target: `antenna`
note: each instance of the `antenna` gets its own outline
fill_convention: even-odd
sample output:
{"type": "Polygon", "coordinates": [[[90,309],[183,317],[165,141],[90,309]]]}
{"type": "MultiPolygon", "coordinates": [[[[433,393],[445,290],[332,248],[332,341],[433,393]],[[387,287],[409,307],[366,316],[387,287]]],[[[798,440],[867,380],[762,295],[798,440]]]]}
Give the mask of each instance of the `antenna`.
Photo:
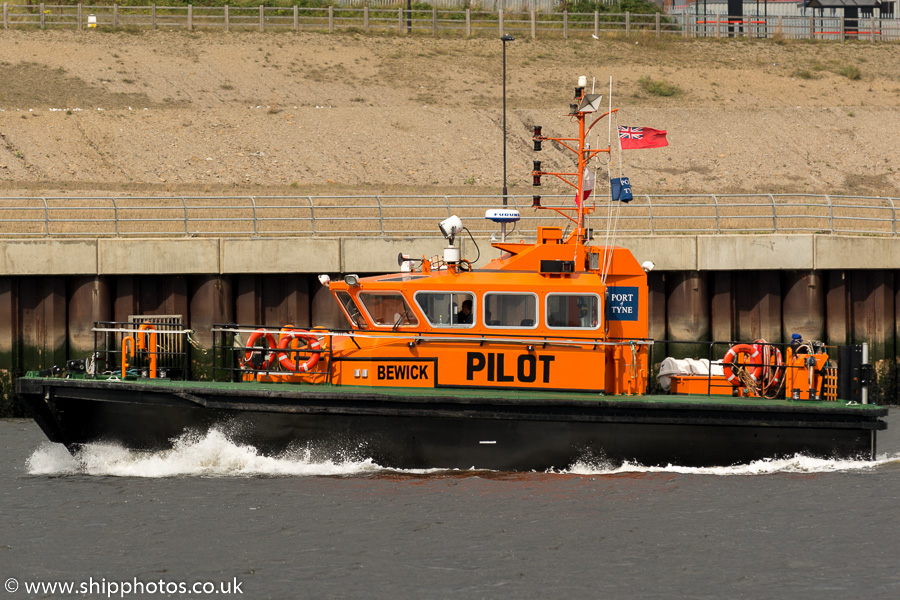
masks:
{"type": "Polygon", "coordinates": [[[499,223],[501,227],[501,242],[506,242],[506,227],[508,223],[514,223],[520,220],[520,214],[518,210],[512,209],[488,209],[485,214],[485,219],[490,220],[496,223],[499,223]]]}
{"type": "Polygon", "coordinates": [[[542,170],[542,161],[535,160],[532,174],[534,187],[541,186],[541,177],[545,175],[556,177],[576,189],[575,207],[545,207],[540,204],[541,196],[535,193],[533,207],[537,209],[553,210],[573,222],[577,227],[576,234],[579,238],[586,237],[585,219],[587,215],[593,212],[594,206],[586,207],[585,202],[592,189],[585,180],[585,170],[591,160],[598,154],[604,152],[610,155],[610,148],[591,149],[586,140],[591,128],[599,121],[617,111],[612,108],[595,119],[587,128],[585,122],[586,117],[600,111],[602,96],[594,93],[584,94],[587,81],[586,76],[580,76],[575,91],[574,102],[570,104],[569,116],[577,119],[579,126],[579,138],[557,138],[543,135],[541,126],[534,126],[534,151],[542,150],[542,141],[552,141],[577,155],[577,172],[573,173],[551,172],[542,170]],[[576,212],[574,217],[565,212],[576,212]]]}

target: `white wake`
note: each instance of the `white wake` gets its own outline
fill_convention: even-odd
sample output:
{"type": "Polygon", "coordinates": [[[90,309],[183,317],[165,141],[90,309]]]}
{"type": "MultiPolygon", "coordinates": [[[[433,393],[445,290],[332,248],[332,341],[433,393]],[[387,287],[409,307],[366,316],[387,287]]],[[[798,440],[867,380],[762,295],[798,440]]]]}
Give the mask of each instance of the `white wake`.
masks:
{"type": "Polygon", "coordinates": [[[579,462],[560,473],[584,475],[613,475],[627,473],[670,473],[725,476],[752,476],[779,473],[824,473],[873,470],[879,467],[890,465],[900,466],[900,455],[880,455],[874,460],[821,459],[798,454],[790,458],[757,460],[746,464],[718,467],[688,467],[669,464],[664,467],[650,467],[627,462],[617,466],[612,466],[590,462],[579,462]]]}
{"type": "MultiPolygon", "coordinates": [[[[351,458],[337,459],[316,457],[310,450],[301,450],[272,457],[259,453],[255,447],[234,443],[225,433],[214,429],[201,436],[187,434],[177,439],[171,449],[151,452],[128,449],[116,444],[93,443],[85,445],[74,457],[62,445],[45,442],[26,460],[28,474],[51,476],[78,475],[159,478],[168,477],[193,476],[247,477],[252,476],[338,476],[369,475],[381,473],[404,473],[416,475],[459,473],[476,474],[480,471],[435,469],[421,470],[403,470],[384,468],[370,459],[351,458]]],[[[874,461],[830,460],[797,455],[791,458],[762,460],[736,466],[699,468],[670,465],[663,467],[649,467],[627,462],[621,465],[607,465],[599,461],[579,462],[567,469],[551,472],[566,475],[617,475],[625,473],[673,473],[722,476],[749,475],[765,475],[777,473],[820,473],[873,470],[888,465],[900,468],[900,455],[881,455],[874,461]]]]}
{"type": "Polygon", "coordinates": [[[309,451],[298,451],[272,457],[261,454],[252,446],[236,444],[220,431],[212,430],[201,437],[185,435],[178,439],[172,449],[150,452],[128,449],[116,444],[93,443],[85,445],[74,457],[60,444],[44,443],[27,460],[26,467],[30,475],[86,475],[157,478],[183,476],[327,476],[363,474],[383,470],[370,460],[345,460],[339,461],[314,459],[309,451]]]}

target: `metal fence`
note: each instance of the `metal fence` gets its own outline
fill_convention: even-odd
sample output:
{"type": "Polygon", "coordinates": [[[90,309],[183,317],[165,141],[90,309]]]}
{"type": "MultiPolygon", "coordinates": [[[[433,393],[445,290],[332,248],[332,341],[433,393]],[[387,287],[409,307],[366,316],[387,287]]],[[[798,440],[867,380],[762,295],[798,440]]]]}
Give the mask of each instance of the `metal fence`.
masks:
{"type": "Polygon", "coordinates": [[[536,4],[524,2],[511,8],[490,9],[491,3],[476,10],[465,8],[406,10],[401,6],[331,6],[319,8],[283,7],[252,7],[156,6],[17,4],[2,3],[2,28],[147,29],[203,29],[277,31],[347,31],[413,33],[457,36],[500,35],[511,33],[533,37],[589,38],[603,34],[696,37],[746,37],[845,41],[851,39],[874,41],[900,39],[900,19],[773,15],[733,16],[722,14],[693,14],[685,11],[668,15],[623,13],[571,13],[567,11],[544,10],[536,4]]]}
{"type": "Polygon", "coordinates": [[[847,18],[843,16],[801,15],[758,15],[730,16],[726,14],[695,14],[685,12],[678,14],[670,14],[675,18],[686,37],[700,37],[723,38],[728,37],[839,41],[843,42],[852,40],[867,41],[895,41],[900,39],[900,20],[869,17],[847,18]]]}
{"type": "Polygon", "coordinates": [[[64,5],[39,4],[27,5],[3,3],[2,8],[2,28],[79,29],[179,29],[192,31],[201,29],[279,31],[315,31],[324,32],[347,31],[413,33],[456,36],[501,35],[509,33],[539,37],[588,37],[606,32],[623,33],[627,36],[637,32],[654,32],[657,36],[680,33],[680,26],[672,19],[655,14],[543,12],[533,7],[495,10],[459,8],[438,10],[438,8],[407,10],[403,7],[353,7],[333,6],[319,8],[291,7],[172,6],[64,5]]]}
{"type": "MultiPolygon", "coordinates": [[[[437,223],[456,213],[475,237],[485,238],[495,234],[500,227],[485,219],[485,210],[502,206],[502,196],[375,196],[219,197],[108,197],[76,198],[66,197],[0,198],[0,238],[197,237],[360,236],[404,237],[438,235],[437,223]]],[[[881,197],[766,194],[708,195],[641,195],[628,204],[598,200],[597,210],[590,218],[590,225],[597,233],[613,226],[620,235],[657,235],[743,233],[807,233],[897,236],[897,198],[881,197]]],[[[532,209],[532,196],[509,196],[509,206],[518,208],[522,217],[511,237],[533,239],[538,226],[568,226],[570,222],[553,212],[532,209]]],[[[571,206],[571,196],[543,196],[542,206],[571,206]]]]}

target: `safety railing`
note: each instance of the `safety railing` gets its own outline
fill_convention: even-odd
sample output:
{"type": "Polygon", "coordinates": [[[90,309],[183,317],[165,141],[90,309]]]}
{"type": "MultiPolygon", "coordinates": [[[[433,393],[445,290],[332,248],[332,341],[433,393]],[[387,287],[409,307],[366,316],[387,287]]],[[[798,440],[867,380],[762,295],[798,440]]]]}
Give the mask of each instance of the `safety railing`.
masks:
{"type": "Polygon", "coordinates": [[[844,41],[853,40],[870,42],[900,39],[900,21],[894,18],[869,17],[846,17],[842,15],[825,16],[815,14],[814,10],[807,14],[761,14],[758,10],[748,15],[732,15],[711,12],[703,13],[702,5],[670,11],[669,16],[674,17],[685,37],[740,38],[763,38],[844,41]]]}
{"type": "Polygon", "coordinates": [[[146,377],[166,379],[183,379],[189,377],[189,364],[185,341],[191,331],[185,328],[180,315],[150,316],[134,315],[124,322],[103,321],[94,323],[94,353],[85,362],[71,370],[85,372],[88,376],[105,373],[125,377],[146,377]]]}
{"type": "MultiPolygon", "coordinates": [[[[455,213],[475,237],[488,237],[497,233],[499,226],[485,219],[485,210],[502,206],[502,196],[308,196],[274,197],[250,196],[192,197],[0,197],[0,238],[205,237],[365,236],[398,237],[438,235],[437,223],[455,213]]],[[[807,233],[897,236],[897,198],[886,197],[800,194],[688,194],[684,195],[640,195],[628,204],[599,199],[589,221],[596,234],[614,229],[619,235],[738,234],[807,233]]],[[[507,233],[516,238],[533,237],[540,226],[566,226],[570,222],[551,211],[534,210],[532,196],[510,195],[507,203],[520,211],[521,221],[507,233]]],[[[542,196],[541,204],[546,207],[571,206],[571,196],[542,196]]]]}
{"type": "Polygon", "coordinates": [[[547,0],[523,2],[511,9],[501,7],[499,2],[480,3],[478,11],[468,8],[464,0],[411,7],[401,1],[338,0],[330,6],[310,7],[286,6],[220,6],[116,5],[24,3],[3,2],[0,6],[0,29],[150,29],[274,31],[316,31],[332,33],[341,31],[458,36],[501,35],[508,33],[535,38],[587,38],[603,34],[693,37],[745,37],[844,41],[848,40],[885,41],[900,39],[900,20],[892,18],[827,16],[811,14],[767,14],[766,4],[747,15],[700,13],[703,5],[692,5],[669,9],[668,14],[615,13],[597,11],[582,13],[559,10],[560,4],[547,0]]]}
{"type": "Polygon", "coordinates": [[[0,4],[0,28],[76,29],[81,30],[152,29],[274,31],[315,31],[332,33],[342,31],[461,36],[493,35],[508,33],[538,37],[588,37],[604,32],[615,32],[627,36],[635,34],[681,34],[675,19],[658,13],[572,13],[541,2],[519,6],[512,10],[479,6],[477,11],[467,7],[464,2],[445,7],[418,5],[412,7],[401,1],[368,4],[363,0],[359,2],[337,2],[338,6],[301,7],[297,6],[213,6],[123,5],[59,4],[41,3],[23,4],[7,2],[0,4]]]}
{"type": "Polygon", "coordinates": [[[670,10],[668,14],[614,13],[601,12],[581,13],[559,10],[555,3],[534,2],[511,9],[487,6],[472,11],[463,1],[440,6],[418,6],[409,10],[404,2],[375,2],[370,5],[346,0],[331,6],[312,7],[284,6],[173,6],[150,4],[143,6],[32,3],[26,4],[7,2],[0,4],[0,29],[153,29],[273,31],[318,31],[331,33],[342,31],[460,36],[497,35],[512,33],[533,38],[588,38],[602,34],[695,37],[750,37],[779,39],[889,41],[900,39],[900,20],[892,18],[825,16],[810,14],[768,15],[757,10],[748,15],[701,13],[697,5],[670,10]]]}

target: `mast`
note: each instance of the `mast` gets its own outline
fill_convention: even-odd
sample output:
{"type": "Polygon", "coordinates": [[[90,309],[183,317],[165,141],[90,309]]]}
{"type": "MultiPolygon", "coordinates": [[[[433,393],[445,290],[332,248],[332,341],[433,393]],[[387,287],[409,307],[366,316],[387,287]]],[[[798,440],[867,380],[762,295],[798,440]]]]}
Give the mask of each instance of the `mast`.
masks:
{"type": "Polygon", "coordinates": [[[534,126],[533,142],[535,151],[542,151],[542,141],[552,141],[577,155],[576,172],[572,173],[544,171],[540,160],[534,160],[533,171],[533,187],[542,186],[541,177],[547,175],[556,177],[576,189],[575,207],[546,207],[541,205],[541,195],[533,194],[533,207],[537,209],[553,210],[575,223],[576,229],[574,233],[576,244],[587,240],[587,231],[585,225],[585,218],[594,211],[596,205],[586,206],[587,196],[592,190],[585,191],[585,174],[588,170],[590,161],[600,153],[611,153],[610,147],[592,150],[586,141],[592,127],[599,121],[617,111],[617,109],[611,109],[594,120],[590,125],[586,127],[586,119],[598,110],[602,96],[598,94],[585,94],[586,77],[580,75],[573,102],[569,107],[569,115],[578,121],[578,138],[559,138],[542,135],[542,126],[534,126]]]}
{"type": "MultiPolygon", "coordinates": [[[[585,153],[587,149],[585,139],[585,113],[576,110],[576,116],[578,120],[579,130],[578,170],[577,175],[578,189],[576,198],[577,214],[577,233],[579,239],[583,239],[584,233],[584,205],[586,199],[583,194],[585,168],[589,159],[587,158],[585,153]]],[[[587,79],[583,76],[579,78],[579,86],[575,89],[576,94],[575,99],[578,104],[572,105],[576,106],[582,102],[584,97],[584,86],[581,79],[587,79]]]]}

